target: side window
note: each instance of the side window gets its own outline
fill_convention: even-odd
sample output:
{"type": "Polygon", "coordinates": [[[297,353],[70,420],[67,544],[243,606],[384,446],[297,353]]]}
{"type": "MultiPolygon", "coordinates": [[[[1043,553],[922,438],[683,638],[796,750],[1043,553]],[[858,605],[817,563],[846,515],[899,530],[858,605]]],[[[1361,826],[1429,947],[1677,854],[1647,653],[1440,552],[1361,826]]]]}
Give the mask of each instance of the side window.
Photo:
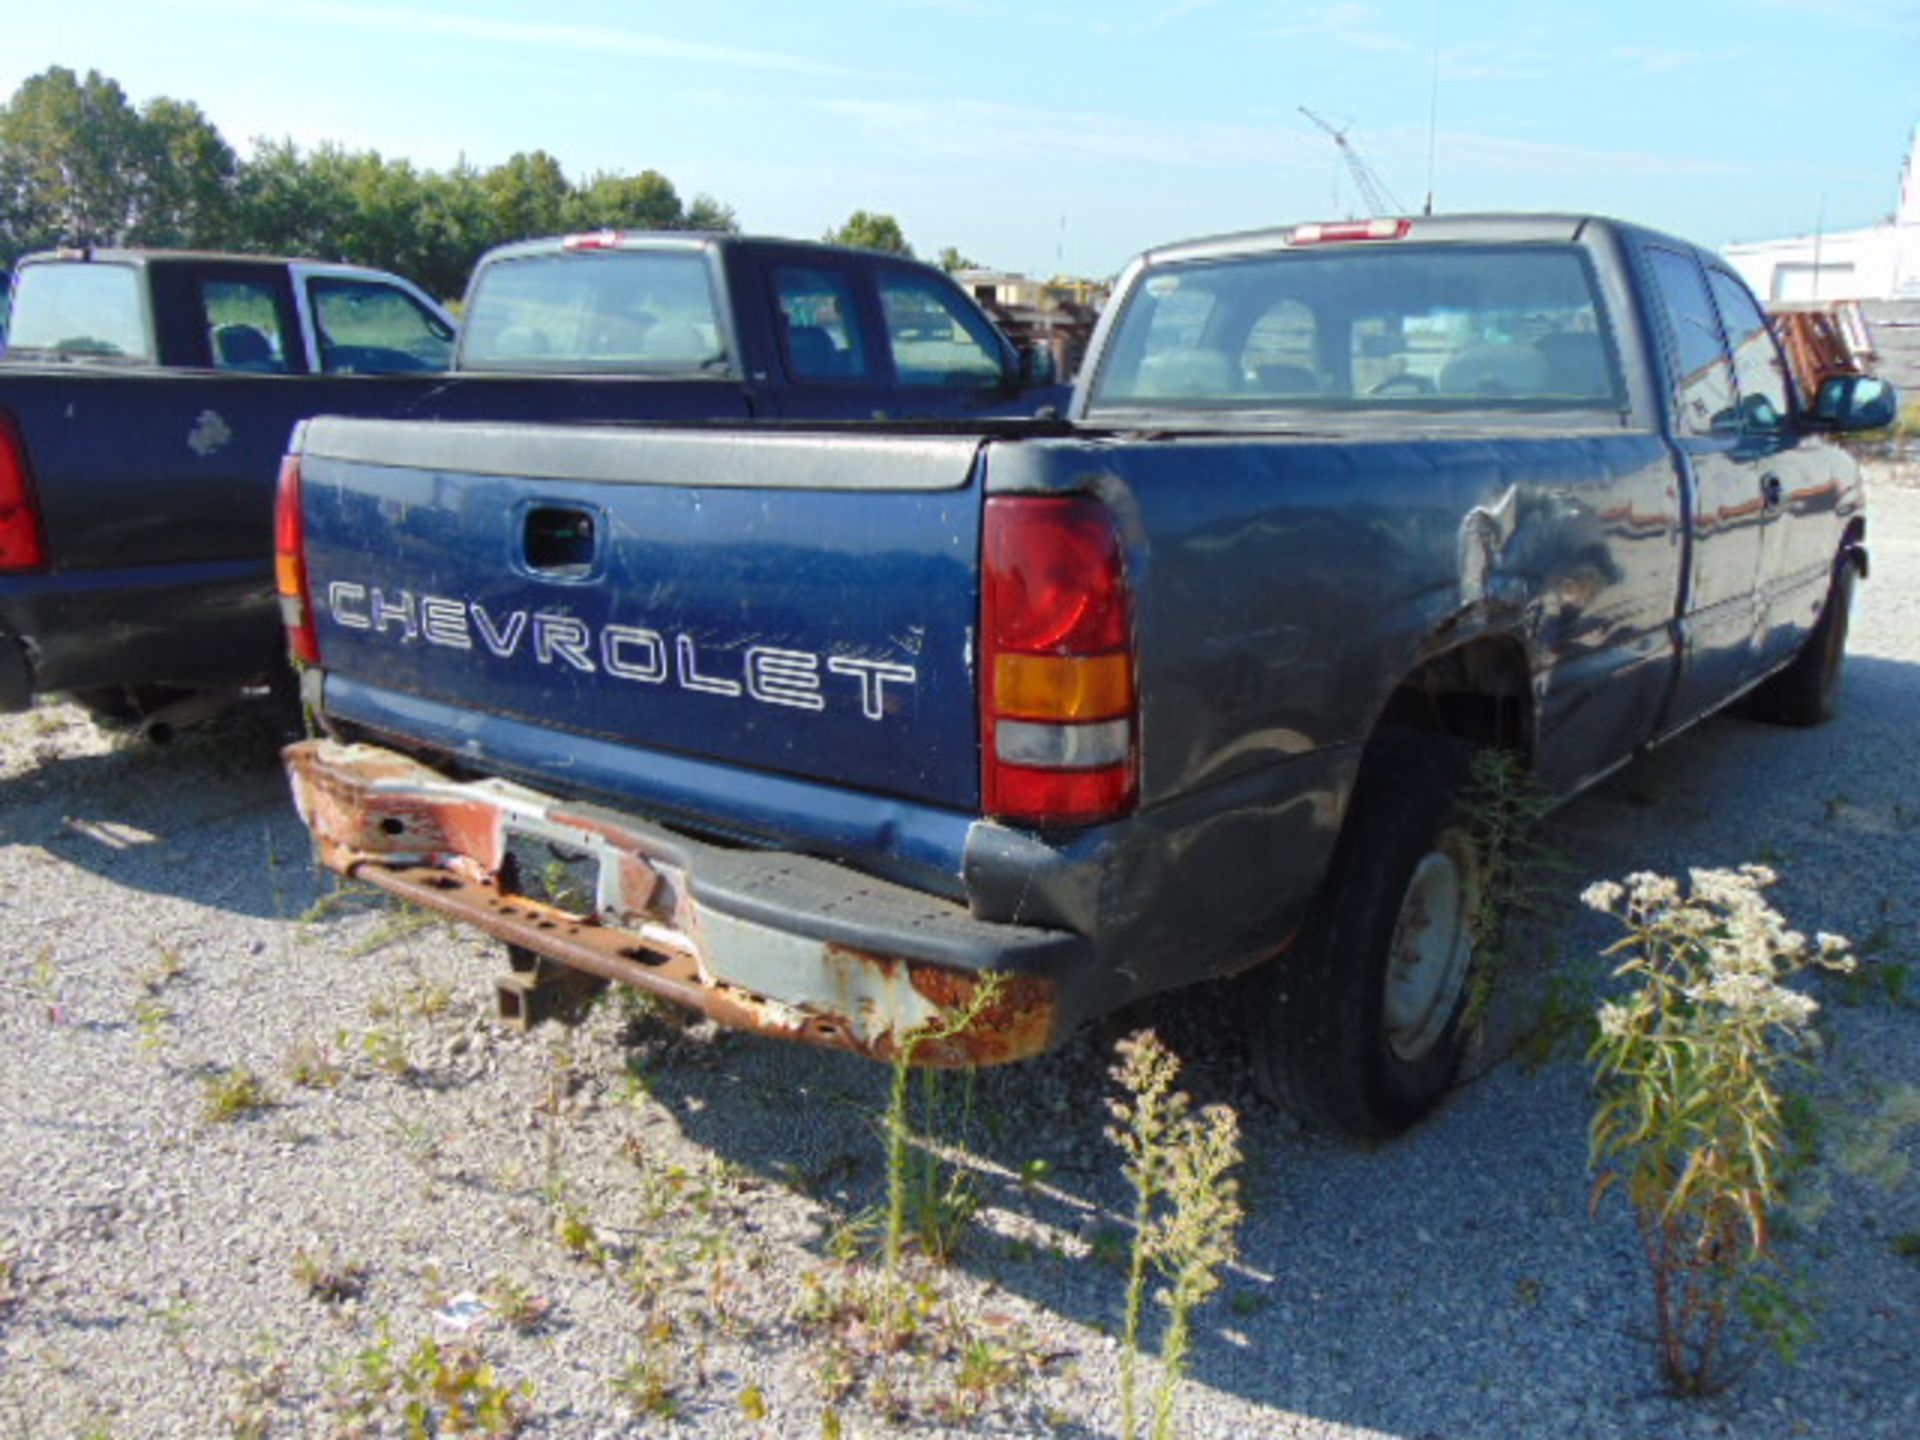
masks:
{"type": "Polygon", "coordinates": [[[380,373],[445,370],[450,360],[453,334],[441,319],[397,287],[377,281],[316,277],[307,284],[322,369],[328,373],[380,373]]]}
{"type": "Polygon", "coordinates": [[[199,290],[212,363],[215,369],[261,373],[285,373],[289,370],[288,348],[273,287],[264,281],[232,279],[207,279],[200,282],[199,290]]]}
{"type": "Polygon", "coordinates": [[[790,376],[800,381],[844,381],[868,378],[869,368],[861,341],[854,302],[845,276],[822,269],[780,266],[773,274],[783,347],[790,376]]]}
{"type": "Polygon", "coordinates": [[[1783,428],[1793,408],[1786,368],[1766,318],[1743,285],[1731,275],[1710,268],[1707,275],[1730,343],[1743,418],[1747,429],[1772,432],[1783,428]]]}
{"type": "Polygon", "coordinates": [[[1654,274],[1658,295],[1676,341],[1676,399],[1682,433],[1693,435],[1724,433],[1738,425],[1734,396],[1733,377],[1719,323],[1699,268],[1689,255],[1652,247],[1646,253],[1654,274]]]}
{"type": "Polygon", "coordinates": [[[902,273],[883,273],[879,280],[879,291],[897,381],[902,385],[963,385],[996,386],[1005,379],[999,352],[984,335],[975,332],[980,320],[957,309],[954,296],[928,277],[902,273]]]}
{"type": "Polygon", "coordinates": [[[1284,396],[1318,395],[1326,389],[1318,357],[1316,320],[1313,311],[1296,299],[1282,299],[1259,316],[1250,329],[1241,355],[1246,387],[1256,394],[1284,396]]]}

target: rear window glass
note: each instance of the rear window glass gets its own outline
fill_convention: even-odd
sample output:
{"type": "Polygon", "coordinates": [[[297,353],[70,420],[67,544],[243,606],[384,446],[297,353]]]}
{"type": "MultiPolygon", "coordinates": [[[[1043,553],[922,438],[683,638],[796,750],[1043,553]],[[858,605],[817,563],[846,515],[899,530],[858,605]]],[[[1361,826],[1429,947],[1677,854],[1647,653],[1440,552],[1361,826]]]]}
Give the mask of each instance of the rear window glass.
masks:
{"type": "Polygon", "coordinates": [[[1580,252],[1569,247],[1477,247],[1451,245],[1288,252],[1167,266],[1133,289],[1090,403],[1093,408],[1256,409],[1305,405],[1331,407],[1417,406],[1440,409],[1619,405],[1619,382],[1590,271],[1580,252]]]}
{"type": "Polygon", "coordinates": [[[16,277],[8,344],[11,351],[55,352],[76,357],[151,359],[152,347],[140,278],[132,266],[98,263],[49,263],[24,266],[16,277]]]}
{"type": "Polygon", "coordinates": [[[465,369],[698,375],[725,372],[730,364],[705,254],[700,252],[616,251],[531,256],[487,265],[466,308],[459,363],[465,369]]]}

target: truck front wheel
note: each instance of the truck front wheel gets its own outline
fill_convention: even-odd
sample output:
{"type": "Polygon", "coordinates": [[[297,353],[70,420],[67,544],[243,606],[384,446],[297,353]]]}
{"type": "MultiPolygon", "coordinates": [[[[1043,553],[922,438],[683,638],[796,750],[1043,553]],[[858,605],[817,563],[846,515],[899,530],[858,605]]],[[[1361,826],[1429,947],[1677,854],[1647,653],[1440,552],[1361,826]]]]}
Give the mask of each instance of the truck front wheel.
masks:
{"type": "Polygon", "coordinates": [[[1747,699],[1746,711],[1756,719],[1777,724],[1806,727],[1823,723],[1837,713],[1841,676],[1856,573],[1853,555],[1844,554],[1837,561],[1826,606],[1794,660],[1756,688],[1747,699]]]}
{"type": "Polygon", "coordinates": [[[1386,731],[1370,745],[1329,871],[1309,920],[1289,951],[1264,967],[1252,1049],[1261,1090],[1313,1128],[1362,1138],[1398,1134],[1427,1113],[1447,1089],[1459,1065],[1475,928],[1482,899],[1482,872],[1468,819],[1460,806],[1475,749],[1465,742],[1418,731],[1386,731]]]}

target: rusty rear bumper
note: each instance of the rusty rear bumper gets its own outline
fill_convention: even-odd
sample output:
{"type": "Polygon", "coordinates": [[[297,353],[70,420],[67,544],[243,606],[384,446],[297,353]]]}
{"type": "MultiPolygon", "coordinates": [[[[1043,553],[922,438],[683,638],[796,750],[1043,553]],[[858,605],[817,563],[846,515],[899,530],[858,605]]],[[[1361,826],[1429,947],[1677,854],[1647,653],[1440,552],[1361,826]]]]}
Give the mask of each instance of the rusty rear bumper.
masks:
{"type": "Polygon", "coordinates": [[[977,921],[961,905],[805,855],[716,846],[626,814],[553,798],[503,780],[456,781],[409,757],[377,746],[311,739],[284,751],[295,799],[323,864],[577,970],[629,984],[736,1028],[888,1059],[913,1032],[968,1004],[986,973],[1002,975],[997,995],[964,1033],[915,1043],[916,1063],[956,1066],[1003,1063],[1040,1053],[1078,1024],[1091,950],[1077,934],[977,921]]]}

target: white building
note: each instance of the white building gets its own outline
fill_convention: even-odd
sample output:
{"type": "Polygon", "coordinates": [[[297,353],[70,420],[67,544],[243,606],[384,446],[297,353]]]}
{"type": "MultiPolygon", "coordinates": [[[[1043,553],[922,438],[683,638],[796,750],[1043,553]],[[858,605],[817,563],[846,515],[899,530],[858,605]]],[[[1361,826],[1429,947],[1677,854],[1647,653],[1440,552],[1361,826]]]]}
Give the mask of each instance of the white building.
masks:
{"type": "Polygon", "coordinates": [[[1916,127],[1911,149],[1901,171],[1898,208],[1890,222],[1869,228],[1724,247],[1722,253],[1764,302],[1770,303],[1846,300],[1920,300],[1920,127],[1916,127]]]}

